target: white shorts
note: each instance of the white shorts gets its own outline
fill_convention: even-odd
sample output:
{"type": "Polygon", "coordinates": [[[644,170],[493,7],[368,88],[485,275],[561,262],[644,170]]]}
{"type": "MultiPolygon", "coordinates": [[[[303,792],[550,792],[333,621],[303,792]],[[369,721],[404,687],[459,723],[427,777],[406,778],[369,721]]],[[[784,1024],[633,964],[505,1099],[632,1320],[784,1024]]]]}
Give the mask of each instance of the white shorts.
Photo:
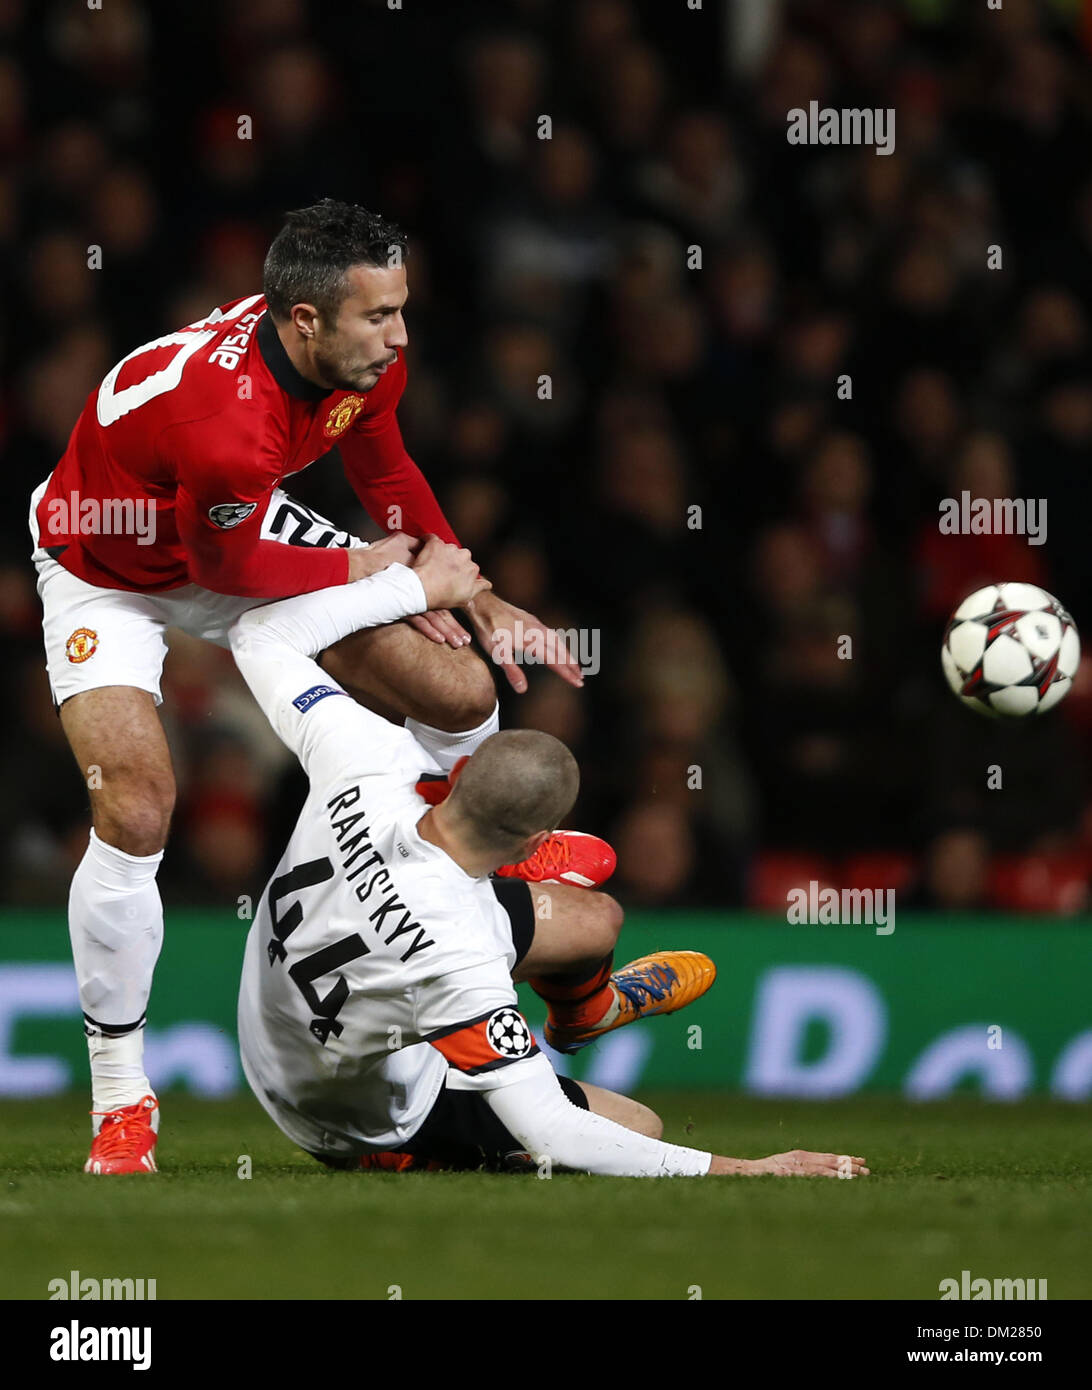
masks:
{"type": "MultiPolygon", "coordinates": [[[[39,593],[44,608],[43,625],[48,673],[53,699],[58,706],[75,694],[102,687],[121,685],[146,690],[161,704],[160,679],[167,648],[165,629],[172,627],[227,648],[227,633],[237,618],[250,609],[271,600],[220,595],[195,584],[149,594],[95,586],[70,573],[41,548],[35,513],[49,479],[37,488],[31,500],[30,524],[39,593]]],[[[277,488],[262,523],[261,538],[286,544],[323,547],[362,548],[368,543],[335,526],[277,488]]]]}

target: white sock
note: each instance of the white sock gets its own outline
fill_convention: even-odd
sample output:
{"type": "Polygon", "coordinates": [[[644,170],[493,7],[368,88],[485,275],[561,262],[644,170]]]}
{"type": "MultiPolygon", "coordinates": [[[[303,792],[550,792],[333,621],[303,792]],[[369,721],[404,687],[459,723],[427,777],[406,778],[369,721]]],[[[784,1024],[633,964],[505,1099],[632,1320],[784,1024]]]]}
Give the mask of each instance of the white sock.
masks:
{"type": "MultiPolygon", "coordinates": [[[[144,1030],[139,1028],[117,1037],[94,1033],[87,1036],[92,1076],[92,1107],[94,1112],[105,1112],[132,1105],[154,1092],[145,1073],[143,1058],[144,1030]]],[[[102,1122],[102,1114],[95,1114],[93,1121],[93,1131],[97,1134],[102,1122]]]]}
{"type": "Polygon", "coordinates": [[[162,855],[132,856],[102,841],[92,829],[88,849],[73,878],[69,898],[69,930],[91,1061],[94,1108],[101,1111],[136,1102],[152,1091],[143,1068],[143,1025],[155,966],[163,938],[163,912],[155,877],[162,855]]]}
{"type": "Polygon", "coordinates": [[[475,729],[453,733],[437,729],[409,718],[405,726],[431,755],[443,770],[448,773],[461,756],[472,754],[481,743],[499,729],[499,702],[489,717],[475,729]]]}

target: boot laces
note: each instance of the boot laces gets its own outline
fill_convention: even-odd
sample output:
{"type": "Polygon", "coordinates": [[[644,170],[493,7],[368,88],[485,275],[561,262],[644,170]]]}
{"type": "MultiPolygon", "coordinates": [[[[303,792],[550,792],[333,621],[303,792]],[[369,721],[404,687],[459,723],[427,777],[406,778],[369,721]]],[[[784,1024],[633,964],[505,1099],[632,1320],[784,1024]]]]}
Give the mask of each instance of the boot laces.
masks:
{"type": "Polygon", "coordinates": [[[571,866],[571,847],[568,839],[551,834],[544,842],[528,862],[545,877],[557,876],[571,866]]]}
{"type": "Polygon", "coordinates": [[[103,1122],[94,1144],[96,1155],[107,1159],[135,1157],[145,1147],[152,1110],[141,1103],[114,1111],[89,1113],[103,1116],[103,1122]]]}
{"type": "Polygon", "coordinates": [[[634,1008],[639,1010],[652,1001],[661,1002],[678,977],[675,970],[668,966],[658,965],[644,968],[630,976],[615,977],[612,982],[617,990],[624,995],[634,1008]]]}

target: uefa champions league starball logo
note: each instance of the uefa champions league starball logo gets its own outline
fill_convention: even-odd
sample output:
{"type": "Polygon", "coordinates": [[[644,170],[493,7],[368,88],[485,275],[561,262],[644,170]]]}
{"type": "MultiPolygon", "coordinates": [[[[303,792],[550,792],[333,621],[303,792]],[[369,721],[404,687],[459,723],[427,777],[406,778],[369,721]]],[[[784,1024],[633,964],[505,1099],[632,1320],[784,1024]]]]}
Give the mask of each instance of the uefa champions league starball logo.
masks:
{"type": "Polygon", "coordinates": [[[526,1055],[531,1051],[532,1039],[530,1031],[524,1019],[516,1009],[509,1007],[504,1007],[495,1011],[489,1018],[486,1029],[486,1035],[491,1048],[500,1056],[506,1058],[518,1058],[526,1055]]]}

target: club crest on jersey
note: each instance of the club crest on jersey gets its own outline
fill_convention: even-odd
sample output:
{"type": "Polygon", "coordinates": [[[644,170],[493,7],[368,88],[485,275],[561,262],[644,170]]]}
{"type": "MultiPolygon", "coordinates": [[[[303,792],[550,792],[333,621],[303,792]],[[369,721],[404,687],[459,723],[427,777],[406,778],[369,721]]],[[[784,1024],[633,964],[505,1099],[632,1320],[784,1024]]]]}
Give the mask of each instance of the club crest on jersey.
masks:
{"type": "Polygon", "coordinates": [[[525,1056],[532,1050],[533,1039],[529,1028],[518,1010],[509,1006],[496,1009],[490,1016],[486,1026],[486,1037],[490,1047],[500,1056],[506,1058],[516,1058],[525,1056]]]}
{"type": "Polygon", "coordinates": [[[80,628],[73,632],[67,640],[65,646],[66,655],[69,662],[73,664],[79,664],[89,659],[97,651],[98,641],[98,636],[96,632],[88,628],[80,628]]]}
{"type": "Polygon", "coordinates": [[[364,406],[364,398],[357,395],[350,395],[341,400],[338,404],[331,409],[323,430],[324,436],[328,438],[335,438],[342,434],[353,422],[364,406]]]}
{"type": "Polygon", "coordinates": [[[209,509],[208,515],[213,524],[222,529],[231,529],[239,524],[252,514],[256,508],[257,503],[227,503],[215,505],[209,509]]]}

